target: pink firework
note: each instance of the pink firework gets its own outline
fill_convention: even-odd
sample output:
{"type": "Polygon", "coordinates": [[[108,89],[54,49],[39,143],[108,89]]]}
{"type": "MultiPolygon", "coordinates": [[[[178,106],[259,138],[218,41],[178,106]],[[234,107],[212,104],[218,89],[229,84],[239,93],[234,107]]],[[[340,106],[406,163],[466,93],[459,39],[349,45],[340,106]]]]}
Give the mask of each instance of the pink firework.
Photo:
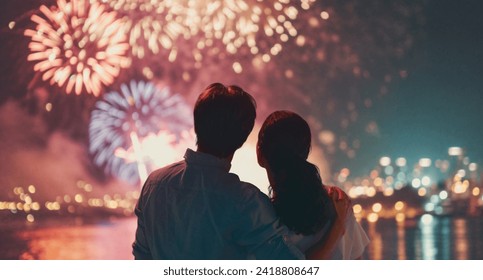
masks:
{"type": "Polygon", "coordinates": [[[60,88],[64,87],[67,94],[74,92],[78,95],[85,92],[99,96],[103,86],[110,85],[119,74],[120,69],[128,66],[131,62],[125,55],[129,47],[124,33],[119,31],[122,25],[121,20],[116,18],[117,14],[113,11],[107,12],[102,4],[95,2],[91,4],[88,0],[73,0],[69,2],[65,0],[57,0],[57,5],[49,8],[44,5],[40,7],[41,15],[34,14],[30,19],[37,24],[35,30],[28,29],[23,33],[32,39],[28,46],[31,52],[27,57],[27,61],[35,61],[34,70],[42,74],[42,80],[49,81],[51,85],[57,84],[60,88]]]}

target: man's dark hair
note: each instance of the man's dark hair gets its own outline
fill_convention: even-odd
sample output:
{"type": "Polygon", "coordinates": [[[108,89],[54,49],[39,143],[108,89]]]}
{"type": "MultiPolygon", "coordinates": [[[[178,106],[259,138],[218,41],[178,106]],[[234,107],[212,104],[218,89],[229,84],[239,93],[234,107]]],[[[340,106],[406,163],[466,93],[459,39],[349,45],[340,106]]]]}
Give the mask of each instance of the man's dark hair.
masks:
{"type": "Polygon", "coordinates": [[[197,146],[203,151],[222,158],[232,154],[243,145],[253,128],[256,115],[256,103],[253,97],[238,86],[232,85],[227,87],[220,83],[213,83],[206,88],[199,96],[194,107],[194,126],[197,137],[197,146]]]}

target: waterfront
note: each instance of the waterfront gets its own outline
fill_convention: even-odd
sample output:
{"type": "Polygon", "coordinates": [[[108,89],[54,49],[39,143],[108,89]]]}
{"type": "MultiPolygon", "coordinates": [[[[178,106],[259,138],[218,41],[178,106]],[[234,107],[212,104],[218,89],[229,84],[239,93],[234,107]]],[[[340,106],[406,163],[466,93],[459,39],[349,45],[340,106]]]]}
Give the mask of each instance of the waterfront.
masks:
{"type": "Polygon", "coordinates": [[[110,219],[98,221],[86,221],[80,218],[73,218],[53,221],[39,222],[35,225],[29,225],[23,228],[19,228],[18,225],[9,230],[5,230],[5,225],[0,234],[2,241],[0,248],[0,259],[41,260],[127,260],[132,259],[131,246],[134,236],[136,221],[132,218],[110,219]]]}
{"type": "Polygon", "coordinates": [[[406,221],[404,224],[391,220],[380,220],[376,223],[362,223],[371,240],[363,258],[374,260],[483,260],[483,254],[483,219],[480,217],[453,217],[447,216],[441,217],[435,216],[425,215],[418,219],[406,221]]]}
{"type": "MultiPolygon", "coordinates": [[[[77,260],[132,260],[131,249],[131,244],[133,240],[136,222],[134,218],[127,218],[105,219],[101,221],[88,221],[79,218],[70,220],[45,221],[27,226],[20,224],[4,224],[1,232],[0,259],[20,259],[77,260]]],[[[366,230],[371,240],[363,258],[371,260],[483,260],[483,219],[479,217],[442,217],[426,215],[416,219],[407,220],[403,223],[388,219],[380,219],[375,223],[370,223],[364,220],[360,223],[366,230]]]]}

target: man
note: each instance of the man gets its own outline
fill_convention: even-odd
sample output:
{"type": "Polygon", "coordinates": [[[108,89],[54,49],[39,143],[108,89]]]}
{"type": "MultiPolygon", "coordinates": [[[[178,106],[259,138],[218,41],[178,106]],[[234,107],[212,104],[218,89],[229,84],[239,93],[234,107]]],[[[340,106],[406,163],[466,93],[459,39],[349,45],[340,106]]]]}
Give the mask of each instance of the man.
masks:
{"type": "Polygon", "coordinates": [[[236,150],[242,146],[253,128],[256,115],[256,105],[253,97],[238,86],[225,86],[219,83],[214,83],[207,87],[199,96],[194,109],[194,125],[197,138],[197,151],[187,149],[183,160],[153,172],[146,181],[135,210],[138,220],[138,224],[133,249],[134,259],[245,259],[249,258],[264,259],[304,259],[304,255],[293,245],[288,243],[284,237],[291,233],[280,223],[267,196],[251,184],[240,181],[238,176],[229,172],[231,161],[236,150]]]}

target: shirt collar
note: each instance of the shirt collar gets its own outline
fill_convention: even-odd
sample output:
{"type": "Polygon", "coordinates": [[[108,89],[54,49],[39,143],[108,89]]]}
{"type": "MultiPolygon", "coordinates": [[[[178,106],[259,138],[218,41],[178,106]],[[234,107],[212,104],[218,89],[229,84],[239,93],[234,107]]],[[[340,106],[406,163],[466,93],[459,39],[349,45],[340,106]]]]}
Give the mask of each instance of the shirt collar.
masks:
{"type": "Polygon", "coordinates": [[[185,153],[184,157],[187,163],[190,164],[202,165],[222,169],[227,172],[229,171],[231,167],[231,163],[227,160],[218,158],[212,155],[205,153],[194,151],[193,150],[188,148],[185,153]]]}

